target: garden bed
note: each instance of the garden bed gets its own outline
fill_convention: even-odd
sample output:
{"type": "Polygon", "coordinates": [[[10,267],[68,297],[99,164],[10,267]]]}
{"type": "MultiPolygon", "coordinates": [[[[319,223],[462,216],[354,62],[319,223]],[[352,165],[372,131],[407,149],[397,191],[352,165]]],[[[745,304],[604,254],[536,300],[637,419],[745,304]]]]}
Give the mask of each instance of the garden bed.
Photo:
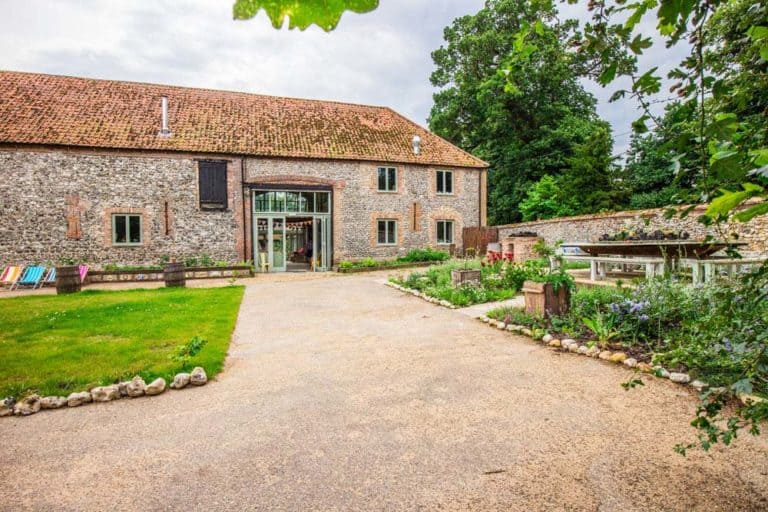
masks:
{"type": "Polygon", "coordinates": [[[717,387],[735,385],[739,393],[766,395],[768,390],[760,380],[756,385],[745,380],[755,366],[761,364],[765,356],[765,340],[767,335],[768,306],[762,296],[767,288],[753,283],[746,286],[739,280],[722,279],[696,287],[673,278],[641,282],[632,288],[580,288],[572,295],[569,313],[558,317],[547,318],[532,316],[517,308],[500,308],[487,313],[490,321],[525,330],[525,334],[541,340],[547,334],[555,340],[568,340],[579,345],[575,350],[597,357],[602,353],[613,354],[630,367],[639,367],[646,371],[656,367],[672,373],[684,374],[717,387]]]}
{"type": "MultiPolygon", "coordinates": [[[[146,268],[132,268],[112,270],[98,270],[90,271],[86,279],[87,284],[114,282],[141,282],[164,281],[163,268],[157,267],[148,267],[146,268]]],[[[190,267],[185,269],[185,276],[187,280],[197,279],[250,277],[254,274],[252,267],[248,265],[235,265],[229,266],[190,267]]]]}
{"type": "Polygon", "coordinates": [[[529,261],[522,265],[500,258],[486,261],[475,260],[455,261],[430,267],[426,272],[412,272],[406,277],[389,279],[395,284],[438,301],[445,301],[460,308],[482,303],[503,301],[511,298],[518,294],[524,281],[543,274],[543,267],[539,261],[529,261]],[[459,269],[473,269],[480,270],[481,276],[479,282],[456,285],[452,283],[451,271],[459,269]]]}

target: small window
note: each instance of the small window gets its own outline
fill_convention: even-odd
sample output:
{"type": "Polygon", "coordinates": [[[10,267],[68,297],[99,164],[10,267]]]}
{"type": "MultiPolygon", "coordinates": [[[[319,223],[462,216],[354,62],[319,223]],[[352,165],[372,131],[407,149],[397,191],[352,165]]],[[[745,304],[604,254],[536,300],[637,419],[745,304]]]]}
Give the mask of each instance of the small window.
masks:
{"type": "Polygon", "coordinates": [[[453,221],[447,220],[437,220],[437,244],[452,244],[454,240],[453,234],[454,226],[453,221]]]}
{"type": "Polygon", "coordinates": [[[131,214],[113,214],[112,219],[112,239],[113,245],[141,245],[143,241],[142,236],[142,219],[141,215],[131,214]]]}
{"type": "Polygon", "coordinates": [[[437,177],[436,189],[438,194],[444,194],[448,195],[453,194],[453,175],[452,171],[437,171],[436,175],[437,177]]]}
{"type": "Polygon", "coordinates": [[[379,167],[377,170],[377,174],[378,192],[397,192],[397,169],[393,167],[379,167]]]}
{"type": "Polygon", "coordinates": [[[227,191],[227,161],[199,161],[198,165],[199,175],[199,186],[200,208],[206,210],[226,210],[228,206],[227,191]]]}
{"type": "Polygon", "coordinates": [[[378,245],[395,245],[397,238],[397,220],[382,219],[377,221],[377,241],[378,245]]]}

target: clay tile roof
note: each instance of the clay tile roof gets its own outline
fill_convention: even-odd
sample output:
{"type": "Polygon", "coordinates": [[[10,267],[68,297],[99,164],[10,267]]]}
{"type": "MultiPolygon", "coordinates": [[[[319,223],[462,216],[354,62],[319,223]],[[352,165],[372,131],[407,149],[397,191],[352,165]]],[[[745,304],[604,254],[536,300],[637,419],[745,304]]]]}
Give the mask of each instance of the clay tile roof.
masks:
{"type": "Polygon", "coordinates": [[[0,142],[10,143],[79,146],[102,148],[155,150],[305,158],[336,159],[484,168],[488,165],[388,108],[326,101],[307,100],[212,90],[18,72],[0,71],[0,142]],[[159,137],[162,96],[167,96],[169,103],[169,127],[173,134],[170,138],[159,137]],[[421,155],[413,155],[411,142],[414,134],[422,138],[421,155]]]}

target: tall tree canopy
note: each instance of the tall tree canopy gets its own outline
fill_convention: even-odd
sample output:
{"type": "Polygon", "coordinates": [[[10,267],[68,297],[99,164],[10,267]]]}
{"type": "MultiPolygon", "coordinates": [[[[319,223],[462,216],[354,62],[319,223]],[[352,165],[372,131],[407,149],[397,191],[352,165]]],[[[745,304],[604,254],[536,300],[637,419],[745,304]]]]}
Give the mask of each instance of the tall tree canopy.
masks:
{"type": "MultiPolygon", "coordinates": [[[[584,142],[588,135],[607,126],[596,114],[596,101],[578,82],[581,64],[565,46],[575,26],[574,22],[560,22],[552,2],[544,0],[489,0],[477,14],[459,18],[444,30],[445,45],[431,54],[437,67],[431,77],[432,84],[441,90],[435,94],[429,124],[433,131],[490,163],[489,222],[499,224],[522,220],[520,206],[530,188],[545,175],[558,176],[568,169],[576,146],[584,142]],[[514,48],[525,48],[527,39],[536,40],[536,49],[527,54],[524,64],[517,63],[509,72],[516,75],[515,87],[511,88],[503,69],[507,69],[507,57],[514,48]],[[526,31],[526,37],[517,36],[522,31],[526,31]]],[[[605,156],[610,156],[610,145],[605,156]]]]}

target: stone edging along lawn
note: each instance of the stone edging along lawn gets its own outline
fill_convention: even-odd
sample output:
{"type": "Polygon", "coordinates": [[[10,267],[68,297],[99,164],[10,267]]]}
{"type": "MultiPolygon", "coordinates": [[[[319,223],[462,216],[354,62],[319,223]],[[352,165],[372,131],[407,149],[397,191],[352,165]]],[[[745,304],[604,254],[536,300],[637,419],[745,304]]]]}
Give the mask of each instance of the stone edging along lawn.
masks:
{"type": "MultiPolygon", "coordinates": [[[[158,378],[148,384],[138,375],[130,380],[106,386],[93,387],[90,391],[74,392],[67,396],[49,396],[41,397],[36,394],[30,395],[17,402],[12,398],[7,398],[0,403],[0,417],[13,415],[20,416],[28,416],[43,410],[67,407],[76,407],[88,403],[114,401],[125,397],[134,398],[145,396],[156,396],[166,391],[166,381],[162,378],[158,378]]],[[[180,373],[175,376],[170,386],[171,389],[183,389],[189,385],[196,386],[203,386],[209,381],[203,367],[195,367],[191,373],[180,373]]]]}

